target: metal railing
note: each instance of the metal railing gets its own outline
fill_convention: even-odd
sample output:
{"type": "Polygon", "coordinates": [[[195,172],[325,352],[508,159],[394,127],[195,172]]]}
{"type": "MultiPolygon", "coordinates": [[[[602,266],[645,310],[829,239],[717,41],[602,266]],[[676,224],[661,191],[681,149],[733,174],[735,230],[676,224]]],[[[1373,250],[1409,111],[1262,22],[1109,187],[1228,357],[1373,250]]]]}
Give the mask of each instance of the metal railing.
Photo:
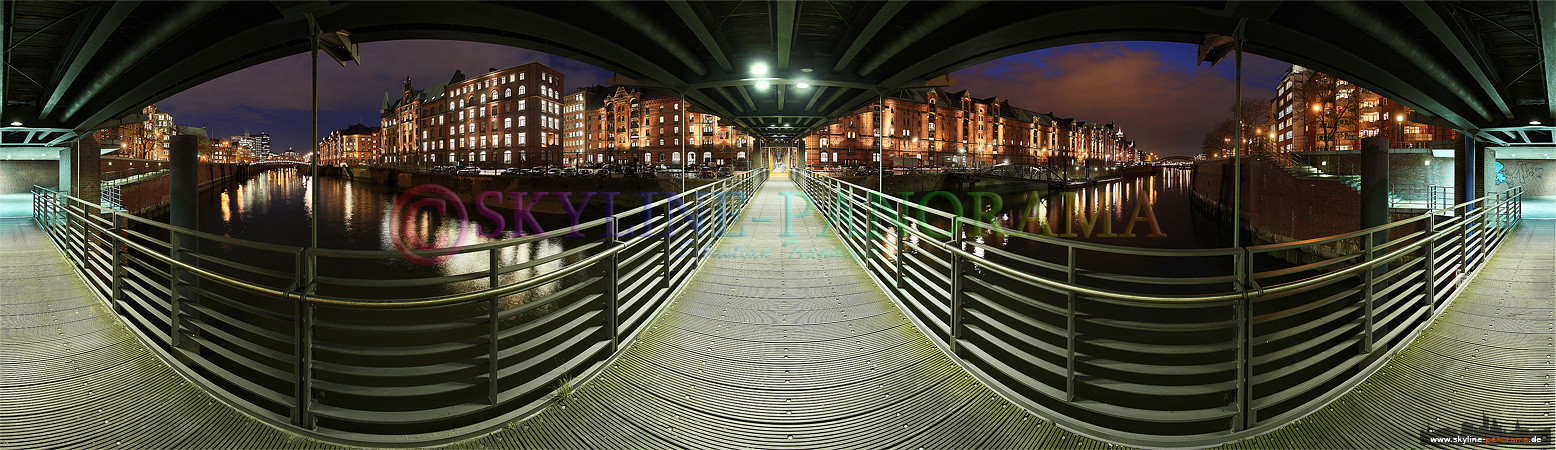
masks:
{"type": "Polygon", "coordinates": [[[172,365],[254,415],[326,439],[351,443],[424,445],[464,438],[534,412],[604,366],[682,288],[726,228],[767,178],[766,171],[751,171],[575,227],[582,237],[534,235],[416,254],[429,257],[451,251],[446,275],[416,278],[362,278],[342,269],[376,259],[403,263],[400,252],[309,248],[248,241],[177,227],[119,212],[101,214],[99,206],[42,187],[34,187],[34,218],[99,296],[172,365]],[[574,239],[568,249],[546,256],[527,258],[518,256],[551,239],[574,239]],[[245,248],[253,254],[234,261],[198,251],[200,245],[245,248]],[[358,295],[374,289],[402,292],[398,298],[364,298],[358,295]],[[642,222],[618,229],[617,223],[641,217],[642,222]]]}
{"type": "MultiPolygon", "coordinates": [[[[1520,188],[1383,226],[1340,235],[1283,244],[1213,249],[1152,249],[1095,244],[1013,229],[936,210],[833,178],[796,170],[790,174],[868,273],[933,340],[962,364],[1019,405],[1042,412],[1065,428],[1105,441],[1153,447],[1204,447],[1262,433],[1320,408],[1366,378],[1413,338],[1466,282],[1521,218],[1520,188]],[[1310,250],[1319,245],[1349,250],[1313,263],[1294,265],[1275,258],[1283,253],[1310,250]],[[1028,252],[1006,250],[1015,241],[1027,241],[1028,252]],[[1178,272],[1162,276],[1164,266],[1178,272]]],[[[1081,222],[1038,224],[1049,230],[1098,227],[1111,234],[1105,212],[1101,224],[1081,222]]]]}

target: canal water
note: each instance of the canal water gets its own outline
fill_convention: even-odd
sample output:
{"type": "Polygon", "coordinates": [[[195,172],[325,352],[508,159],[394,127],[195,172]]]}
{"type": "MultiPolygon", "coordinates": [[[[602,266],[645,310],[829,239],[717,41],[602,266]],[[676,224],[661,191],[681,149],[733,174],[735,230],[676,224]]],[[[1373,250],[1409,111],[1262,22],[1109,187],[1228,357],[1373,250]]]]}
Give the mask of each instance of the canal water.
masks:
{"type": "MultiPolygon", "coordinates": [[[[993,222],[1032,233],[1065,233],[1067,223],[1075,236],[1058,239],[1085,244],[1164,249],[1226,248],[1231,245],[1229,227],[1190,206],[1190,171],[1167,169],[1155,175],[1117,180],[1065,191],[1045,189],[999,193],[1001,207],[993,222]],[[1098,221],[1089,237],[1071,218],[1079,213],[1098,221]],[[1133,233],[1135,237],[1100,237],[1107,220],[1114,234],[1133,233]]],[[[393,251],[396,225],[426,242],[454,242],[462,237],[466,245],[515,237],[510,211],[498,210],[507,219],[504,234],[485,237],[498,224],[469,207],[470,226],[463,229],[454,213],[438,214],[425,207],[410,220],[396,221],[393,207],[400,193],[378,184],[325,177],[320,180],[322,208],[318,208],[320,247],[329,249],[393,251]]],[[[309,244],[309,216],[315,209],[311,202],[309,176],[295,169],[270,170],[205,191],[199,197],[199,230],[238,239],[299,247],[309,244]]],[[[479,252],[455,255],[443,264],[421,265],[400,256],[365,258],[321,258],[319,276],[354,280],[402,280],[483,274],[488,268],[488,254],[479,252]]],[[[1231,258],[1148,257],[1087,249],[1077,250],[1078,267],[1149,276],[1188,277],[1230,273],[1231,258]]],[[[377,287],[322,283],[320,294],[369,299],[425,297],[476,290],[488,285],[485,276],[430,286],[377,287]]],[[[1009,236],[968,235],[966,249],[981,255],[984,250],[973,243],[1047,261],[1065,262],[1066,246],[1009,236]]],[[[295,269],[295,255],[204,241],[200,252],[217,258],[289,273],[295,269]]],[[[505,248],[497,253],[503,264],[516,264],[549,256],[596,241],[603,230],[588,230],[585,237],[556,237],[505,248]]],[[[506,275],[502,282],[516,281],[562,267],[587,255],[578,255],[506,275]]],[[[534,213],[537,222],[547,230],[564,230],[572,223],[566,215],[534,213]]],[[[566,287],[555,284],[505,301],[520,302],[566,287]]],[[[580,213],[580,223],[606,216],[604,209],[596,204],[580,213]]],[[[956,209],[945,194],[934,198],[928,205],[948,212],[956,209]]],[[[971,215],[971,198],[968,192],[954,192],[965,210],[971,215]]],[[[1261,268],[1290,266],[1282,261],[1256,260],[1261,268]]],[[[636,215],[622,224],[625,228],[643,220],[636,215]]],[[[929,216],[930,222],[944,228],[948,222],[929,216]]]]}
{"type": "MultiPolygon", "coordinates": [[[[1225,249],[1233,246],[1231,225],[1192,206],[1192,171],[1164,168],[1152,175],[1105,181],[1092,186],[1064,189],[1051,189],[1034,185],[1031,190],[982,194],[982,212],[991,216],[975,217],[975,192],[956,191],[934,196],[922,204],[950,214],[960,209],[963,216],[1036,235],[1044,235],[1046,239],[968,232],[963,235],[963,250],[1006,263],[1013,261],[987,249],[995,249],[1065,267],[1073,246],[1078,272],[1181,279],[1232,275],[1234,262],[1232,256],[1164,255],[1131,254],[1131,249],[1225,249]],[[999,196],[999,211],[994,210],[992,195],[999,196]],[[1092,222],[1090,231],[1085,230],[1087,221],[1092,222]]],[[[1083,276],[1078,282],[1084,285],[1153,294],[1184,294],[1224,292],[1231,288],[1230,283],[1212,283],[1195,286],[1143,283],[1130,286],[1083,276]]],[[[1260,255],[1253,260],[1255,272],[1293,266],[1284,260],[1260,255]]],[[[928,215],[926,222],[947,230],[949,221],[928,215]]],[[[1250,234],[1244,232],[1239,246],[1255,245],[1250,234]]],[[[909,198],[921,202],[927,193],[918,193],[909,198]]],[[[1063,277],[1062,273],[1047,272],[1040,275],[1063,277]]]]}
{"type": "MultiPolygon", "coordinates": [[[[421,242],[470,245],[515,237],[511,210],[499,209],[492,211],[504,217],[503,232],[488,237],[498,224],[473,208],[467,208],[470,226],[463,228],[455,210],[438,213],[435,208],[419,208],[415,214],[398,221],[393,208],[400,193],[384,185],[327,177],[318,180],[323,208],[312,205],[310,176],[296,169],[273,169],[202,192],[198,198],[199,231],[233,238],[296,247],[310,245],[310,214],[319,211],[319,247],[326,249],[389,251],[393,255],[372,257],[319,257],[319,276],[343,280],[384,280],[439,279],[450,281],[429,286],[359,286],[352,283],[321,282],[319,294],[362,299],[418,298],[465,292],[486,287],[489,255],[485,251],[453,255],[441,264],[418,264],[396,252],[396,230],[416,236],[421,242]],[[471,276],[469,280],[441,278],[471,276]]],[[[295,271],[295,255],[203,240],[199,252],[216,258],[288,273],[295,271]]],[[[555,237],[504,248],[496,252],[502,265],[517,264],[554,255],[599,239],[604,230],[595,228],[582,237],[555,237]]],[[[502,276],[504,284],[554,270],[588,256],[579,254],[502,276]]],[[[534,213],[537,224],[556,235],[564,234],[571,222],[567,215],[534,213]]],[[[555,282],[527,294],[505,298],[505,302],[520,302],[566,288],[555,282]]],[[[579,215],[581,224],[606,216],[602,206],[590,206],[579,215]]],[[[241,273],[235,269],[205,264],[225,273],[241,273]]]]}

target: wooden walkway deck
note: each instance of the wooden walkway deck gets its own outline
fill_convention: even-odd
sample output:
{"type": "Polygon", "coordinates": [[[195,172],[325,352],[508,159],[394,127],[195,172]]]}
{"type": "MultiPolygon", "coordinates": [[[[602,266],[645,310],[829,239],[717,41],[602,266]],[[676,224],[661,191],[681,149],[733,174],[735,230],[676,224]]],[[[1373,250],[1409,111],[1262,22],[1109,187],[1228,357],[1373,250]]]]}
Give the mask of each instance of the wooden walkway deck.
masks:
{"type": "MultiPolygon", "coordinates": [[[[1117,448],[1108,444],[1071,434],[1003,400],[966,374],[924,338],[845,253],[814,213],[791,222],[792,237],[783,237],[784,192],[797,192],[789,180],[774,176],[736,221],[745,234],[724,238],[681,296],[605,370],[538,414],[486,435],[450,444],[448,448],[1117,448]]],[[[0,448],[323,448],[335,445],[304,438],[251,418],[192,385],[148,351],[81,283],[40,230],[29,221],[6,220],[0,228],[0,448]]],[[[1424,448],[1415,435],[1428,427],[1454,427],[1492,416],[1527,427],[1551,427],[1556,288],[1556,221],[1525,221],[1471,286],[1428,331],[1369,381],[1330,406],[1288,427],[1226,446],[1230,448],[1424,448]]],[[[803,201],[796,195],[789,204],[796,213],[803,201]]]]}

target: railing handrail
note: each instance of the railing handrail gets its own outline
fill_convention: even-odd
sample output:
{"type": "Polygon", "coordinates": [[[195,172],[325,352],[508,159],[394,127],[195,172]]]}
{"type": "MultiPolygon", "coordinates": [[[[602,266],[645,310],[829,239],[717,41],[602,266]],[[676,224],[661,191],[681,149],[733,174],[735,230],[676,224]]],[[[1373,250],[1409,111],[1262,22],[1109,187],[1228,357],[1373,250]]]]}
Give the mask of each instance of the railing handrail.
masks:
{"type": "MultiPolygon", "coordinates": [[[[302,303],[360,307],[372,309],[397,309],[467,303],[522,290],[545,283],[513,284],[486,288],[466,293],[388,301],[371,301],[367,299],[294,294],[273,288],[262,286],[193,266],[155,252],[139,244],[123,240],[126,244],[153,255],[157,260],[174,265],[205,278],[255,293],[278,296],[302,303]]],[[[358,250],[298,247],[233,238],[170,225],[119,211],[110,213],[172,232],[213,241],[280,253],[349,258],[396,258],[404,255],[395,250],[358,250]]],[[[756,175],[756,171],[747,171],[742,174],[703,185],[647,205],[578,225],[577,230],[583,230],[607,224],[621,217],[625,217],[679,200],[685,205],[685,198],[697,199],[699,195],[756,175]]],[[[482,252],[559,237],[548,233],[462,246],[457,249],[421,250],[407,249],[418,256],[433,256],[482,252]]],[[[568,273],[545,279],[550,280],[576,272],[578,268],[602,260],[619,252],[621,247],[617,246],[563,268],[568,273]]],[[[53,189],[34,185],[35,190],[62,198],[73,200],[89,208],[109,209],[53,189]]],[[[670,232],[667,223],[652,228],[653,233],[670,232]]],[[[548,272],[544,277],[557,272],[548,272]]]]}
{"type": "Polygon", "coordinates": [[[902,218],[929,207],[901,201],[893,205],[874,198],[888,195],[796,168],[790,175],[820,211],[854,259],[917,327],[960,365],[1017,404],[1051,413],[1048,418],[1091,437],[1130,445],[1200,448],[1260,434],[1323,406],[1366,379],[1444,310],[1448,299],[1468,285],[1462,278],[1485,266],[1486,260],[1521,218],[1520,186],[1386,225],[1293,243],[1216,249],[1117,251],[1113,254],[1179,257],[1232,256],[1231,275],[1184,276],[1186,283],[1078,265],[1077,249],[1116,250],[1114,246],[1066,242],[957,215],[951,226],[955,239],[903,242],[922,233],[902,218]],[[1359,239],[1360,245],[1341,256],[1274,270],[1257,271],[1253,257],[1281,250],[1301,249],[1346,239],[1359,239]],[[1063,246],[1068,261],[1024,256],[976,243],[964,250],[969,228],[990,230],[1014,238],[1063,246]],[[1170,285],[1172,290],[1143,293],[1124,291],[1114,285],[1170,285]],[[1155,367],[1188,369],[1165,375],[1170,381],[1152,379],[1155,367]],[[1152,426],[1157,431],[1119,434],[1117,430],[1136,425],[1152,426]],[[1410,227],[1375,243],[1379,231],[1410,227]],[[1235,372],[1228,381],[1208,372],[1235,372]],[[1187,295],[1157,294],[1188,288],[1187,295]]]}
{"type": "MultiPolygon", "coordinates": [[[[401,257],[400,252],[321,249],[255,242],[176,227],[117,211],[107,214],[100,206],[52,189],[33,186],[33,217],[90,289],[165,363],[260,419],[322,440],[358,445],[435,445],[469,437],[539,411],[546,403],[534,401],[557,383],[567,386],[596,376],[622,356],[621,349],[660,317],[696,271],[767,178],[766,171],[749,171],[578,226],[580,230],[605,228],[606,233],[563,251],[515,262],[505,260],[501,250],[555,236],[526,236],[469,246],[460,253],[486,252],[486,267],[445,276],[387,280],[321,276],[318,258],[401,257]],[[189,248],[199,239],[248,247],[294,261],[281,271],[217,257],[189,248]],[[420,386],[436,399],[423,415],[383,414],[384,405],[364,392],[420,386]],[[394,288],[391,299],[356,299],[318,291],[320,286],[394,288]],[[450,287],[455,293],[409,298],[402,287],[450,287]],[[653,216],[629,230],[637,236],[624,238],[616,224],[634,213],[653,216]],[[141,223],[168,231],[167,239],[130,228],[141,223]],[[468,370],[424,370],[433,367],[485,365],[480,376],[468,370]],[[447,387],[464,384],[481,377],[485,393],[447,387]],[[433,434],[416,428],[441,427],[433,434]]],[[[428,257],[448,254],[445,249],[414,253],[428,257]]]]}

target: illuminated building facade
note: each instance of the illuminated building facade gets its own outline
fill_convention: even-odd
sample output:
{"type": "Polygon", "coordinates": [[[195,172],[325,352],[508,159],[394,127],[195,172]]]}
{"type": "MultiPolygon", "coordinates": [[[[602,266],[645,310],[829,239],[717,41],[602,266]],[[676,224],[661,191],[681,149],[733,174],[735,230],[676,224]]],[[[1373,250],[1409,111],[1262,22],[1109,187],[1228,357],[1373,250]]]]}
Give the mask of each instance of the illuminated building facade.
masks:
{"type": "Polygon", "coordinates": [[[682,102],[675,93],[667,90],[596,86],[574,90],[582,118],[568,132],[580,147],[578,160],[584,163],[623,162],[677,165],[687,163],[742,166],[752,157],[753,139],[718,117],[682,102]]]}
{"type": "Polygon", "coordinates": [[[1057,166],[1064,165],[1102,165],[1124,163],[1132,158],[1133,144],[1111,123],[1084,122],[1015,107],[998,97],[976,98],[963,91],[951,93],[936,89],[900,91],[840,118],[804,139],[808,164],[819,167],[873,165],[880,161],[877,146],[885,153],[885,164],[891,166],[984,166],[1008,163],[1057,166]]]}
{"type": "Polygon", "coordinates": [[[1410,108],[1332,76],[1293,64],[1276,88],[1277,96],[1271,104],[1275,130],[1258,130],[1260,142],[1274,142],[1267,147],[1286,152],[1323,151],[1358,151],[1361,138],[1380,136],[1389,138],[1391,148],[1455,148],[1461,137],[1450,128],[1412,121],[1418,115],[1410,108]]]}

